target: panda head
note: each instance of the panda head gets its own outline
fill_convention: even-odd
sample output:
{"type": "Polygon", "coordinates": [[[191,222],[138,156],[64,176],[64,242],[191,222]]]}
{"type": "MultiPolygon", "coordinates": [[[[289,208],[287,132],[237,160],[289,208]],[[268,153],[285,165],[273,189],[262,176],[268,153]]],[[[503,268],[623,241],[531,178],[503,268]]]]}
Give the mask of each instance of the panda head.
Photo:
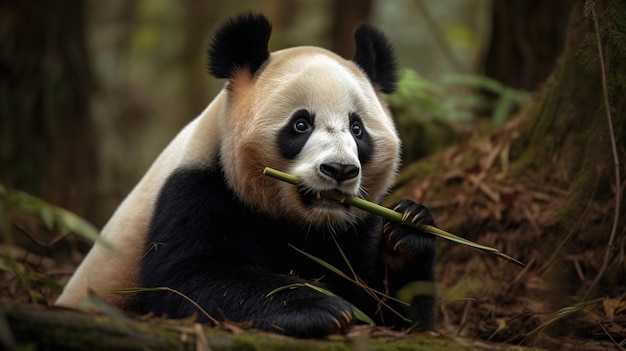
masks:
{"type": "Polygon", "coordinates": [[[356,52],[352,60],[346,60],[323,48],[302,46],[269,53],[267,46],[272,26],[263,15],[247,14],[232,19],[218,30],[209,48],[209,70],[215,77],[227,79],[224,101],[219,112],[220,144],[220,160],[228,183],[241,201],[275,218],[287,220],[310,227],[338,228],[357,221],[366,214],[362,211],[319,196],[332,189],[376,202],[387,192],[398,169],[400,157],[400,142],[390,113],[383,99],[383,93],[391,93],[395,89],[396,69],[393,51],[386,38],[373,27],[362,25],[355,30],[356,52]],[[271,167],[295,175],[301,179],[301,186],[297,187],[263,175],[264,167],[271,167]]]}

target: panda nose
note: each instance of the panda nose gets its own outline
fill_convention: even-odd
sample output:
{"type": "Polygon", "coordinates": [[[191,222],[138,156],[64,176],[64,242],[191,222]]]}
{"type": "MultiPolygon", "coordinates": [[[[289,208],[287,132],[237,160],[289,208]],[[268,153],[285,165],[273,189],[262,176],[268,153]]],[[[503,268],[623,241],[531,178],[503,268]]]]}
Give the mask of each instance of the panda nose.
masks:
{"type": "Polygon", "coordinates": [[[320,166],[321,172],[326,175],[340,182],[354,178],[359,175],[359,168],[353,165],[346,165],[338,163],[325,163],[320,166]]]}

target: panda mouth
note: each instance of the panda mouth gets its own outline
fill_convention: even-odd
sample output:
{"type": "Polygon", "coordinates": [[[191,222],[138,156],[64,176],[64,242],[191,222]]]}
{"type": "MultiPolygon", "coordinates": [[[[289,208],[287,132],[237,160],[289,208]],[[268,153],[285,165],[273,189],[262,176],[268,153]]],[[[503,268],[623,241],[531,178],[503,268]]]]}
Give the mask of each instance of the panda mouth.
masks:
{"type": "Polygon", "coordinates": [[[346,203],[337,198],[337,194],[342,194],[337,190],[325,190],[321,191],[308,188],[304,187],[298,187],[298,190],[303,200],[304,204],[310,207],[313,206],[317,206],[321,205],[327,207],[331,206],[334,207],[341,206],[347,208],[351,207],[346,203]]]}

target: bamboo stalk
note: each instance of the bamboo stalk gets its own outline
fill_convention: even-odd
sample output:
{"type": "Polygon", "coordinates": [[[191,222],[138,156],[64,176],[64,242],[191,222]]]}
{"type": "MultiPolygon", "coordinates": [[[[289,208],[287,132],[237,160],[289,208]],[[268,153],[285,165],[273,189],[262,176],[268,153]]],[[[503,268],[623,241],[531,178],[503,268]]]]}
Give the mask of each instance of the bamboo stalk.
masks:
{"type": "MultiPolygon", "coordinates": [[[[513,262],[523,267],[526,265],[518,260],[510,256],[503,253],[495,248],[475,243],[467,239],[455,235],[433,226],[429,225],[405,221],[401,213],[358,197],[337,192],[329,192],[324,194],[326,196],[347,204],[369,212],[387,219],[393,222],[402,224],[420,230],[424,231],[442,238],[488,252],[513,262]]],[[[297,177],[292,175],[266,166],[262,174],[264,174],[297,186],[302,181],[297,177]]]]}

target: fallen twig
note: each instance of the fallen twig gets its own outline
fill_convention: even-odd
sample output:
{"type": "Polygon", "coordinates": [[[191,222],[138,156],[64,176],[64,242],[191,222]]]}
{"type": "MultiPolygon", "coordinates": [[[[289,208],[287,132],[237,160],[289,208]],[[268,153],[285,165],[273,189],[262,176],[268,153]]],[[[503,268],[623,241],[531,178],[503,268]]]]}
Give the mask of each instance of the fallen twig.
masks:
{"type": "Polygon", "coordinates": [[[599,29],[597,16],[595,11],[594,4],[590,4],[590,8],[588,9],[591,13],[594,25],[596,38],[601,71],[602,91],[610,141],[614,163],[615,177],[615,205],[613,223],[602,266],[584,296],[584,298],[588,298],[595,286],[603,277],[613,250],[614,240],[616,234],[619,221],[620,201],[621,196],[620,171],[620,165],[613,128],[612,119],[608,97],[608,92],[606,78],[606,72],[599,29]]]}

